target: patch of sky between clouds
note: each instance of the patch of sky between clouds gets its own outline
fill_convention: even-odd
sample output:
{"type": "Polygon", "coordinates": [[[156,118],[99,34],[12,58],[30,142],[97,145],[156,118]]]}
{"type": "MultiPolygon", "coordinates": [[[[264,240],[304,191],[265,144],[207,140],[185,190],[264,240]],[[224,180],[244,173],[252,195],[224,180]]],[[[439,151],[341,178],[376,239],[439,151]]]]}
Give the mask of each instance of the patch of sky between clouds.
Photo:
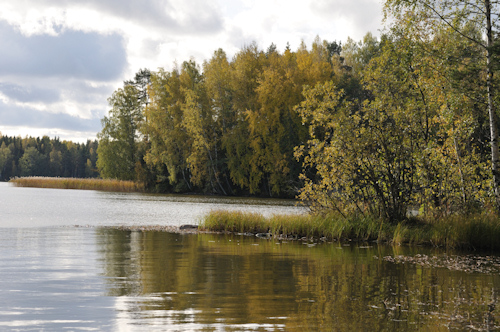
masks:
{"type": "Polygon", "coordinates": [[[68,77],[101,81],[114,80],[121,76],[127,65],[126,51],[123,37],[117,34],[102,35],[94,32],[87,33],[82,31],[66,30],[56,36],[46,35],[39,35],[25,36],[18,30],[4,21],[0,21],[0,48],[2,52],[0,59],[0,77],[7,75],[16,75],[42,77],[68,77]]]}

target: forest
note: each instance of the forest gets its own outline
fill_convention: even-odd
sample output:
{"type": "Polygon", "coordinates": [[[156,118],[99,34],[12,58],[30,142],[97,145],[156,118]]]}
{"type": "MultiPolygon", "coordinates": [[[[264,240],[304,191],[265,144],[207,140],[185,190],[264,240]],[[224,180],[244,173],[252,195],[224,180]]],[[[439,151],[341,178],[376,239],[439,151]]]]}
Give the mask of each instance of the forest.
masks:
{"type": "Polygon", "coordinates": [[[97,141],[88,141],[84,144],[67,141],[61,141],[57,138],[51,139],[45,135],[41,138],[25,137],[26,138],[3,136],[0,133],[0,181],[5,181],[15,177],[24,176],[40,176],[61,177],[90,178],[99,176],[96,165],[97,159],[97,141]]]}
{"type": "Polygon", "coordinates": [[[289,47],[281,51],[273,44],[263,51],[254,43],[244,47],[230,59],[221,48],[200,65],[191,60],[175,65],[171,71],[160,68],[156,71],[142,70],[109,98],[110,112],[102,121],[102,130],[98,135],[99,142],[97,166],[102,177],[141,181],[153,190],[175,192],[198,192],[228,195],[298,196],[314,210],[331,210],[343,215],[355,213],[377,215],[392,221],[405,219],[410,209],[427,216],[444,216],[457,211],[466,212],[482,210],[498,211],[500,204],[500,187],[498,133],[498,80],[500,44],[498,40],[498,3],[487,0],[476,1],[386,0],[384,8],[386,26],[379,39],[368,33],[361,41],[331,42],[317,38],[309,48],[304,42],[294,51],[289,47]]]}
{"type": "MultiPolygon", "coordinates": [[[[132,81],[125,82],[124,87],[116,91],[109,100],[112,109],[108,117],[103,119],[103,131],[99,134],[98,167],[103,177],[148,181],[162,191],[187,192],[199,192],[228,195],[239,195],[294,196],[301,185],[299,178],[301,164],[294,156],[294,148],[307,140],[308,133],[295,107],[303,99],[302,90],[304,86],[325,82],[333,78],[333,54],[339,56],[340,46],[336,43],[321,42],[318,38],[310,51],[304,44],[296,53],[288,49],[281,55],[272,44],[264,53],[254,44],[245,47],[230,62],[222,49],[217,50],[209,61],[204,62],[202,68],[192,60],[184,62],[170,71],[160,69],[156,72],[141,70],[132,81]]],[[[347,76],[340,84],[352,84],[354,89],[362,87],[347,76]]]]}

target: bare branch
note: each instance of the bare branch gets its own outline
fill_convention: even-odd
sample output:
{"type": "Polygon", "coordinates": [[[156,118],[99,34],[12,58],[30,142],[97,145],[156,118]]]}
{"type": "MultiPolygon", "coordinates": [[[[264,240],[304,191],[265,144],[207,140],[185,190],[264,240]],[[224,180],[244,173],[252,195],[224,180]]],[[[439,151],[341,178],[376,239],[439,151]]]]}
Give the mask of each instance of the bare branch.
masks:
{"type": "Polygon", "coordinates": [[[447,25],[454,31],[461,35],[463,37],[476,44],[480,45],[482,48],[487,49],[487,46],[485,45],[481,42],[475,39],[470,37],[462,32],[458,29],[452,24],[440,13],[433,7],[428,4],[424,2],[423,5],[429,9],[433,12],[447,25]]]}

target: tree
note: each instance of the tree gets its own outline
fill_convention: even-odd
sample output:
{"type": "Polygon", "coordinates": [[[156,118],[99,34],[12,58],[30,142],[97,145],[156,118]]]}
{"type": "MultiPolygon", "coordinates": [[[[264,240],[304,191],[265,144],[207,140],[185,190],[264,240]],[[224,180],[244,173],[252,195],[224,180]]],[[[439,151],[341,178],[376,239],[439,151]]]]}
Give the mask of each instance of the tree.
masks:
{"type": "Polygon", "coordinates": [[[231,119],[235,120],[234,125],[227,130],[222,140],[222,146],[226,152],[227,160],[227,164],[232,182],[242,189],[248,190],[252,195],[260,192],[263,175],[262,170],[257,167],[255,162],[252,162],[252,152],[249,141],[250,131],[246,116],[248,110],[254,110],[258,109],[258,104],[257,95],[255,91],[258,86],[258,78],[261,72],[266,59],[264,52],[260,51],[255,43],[245,47],[235,55],[231,64],[231,72],[230,87],[232,100],[231,119]]]}
{"type": "Polygon", "coordinates": [[[388,104],[384,99],[364,102],[362,110],[358,110],[332,82],[327,82],[305,90],[305,101],[297,108],[304,122],[309,123],[309,133],[311,138],[306,144],[297,148],[295,157],[304,158],[304,172],[302,177],[305,181],[305,186],[302,190],[300,196],[303,200],[308,201],[313,209],[320,210],[325,209],[336,210],[346,216],[350,213],[371,213],[378,214],[390,221],[397,221],[405,218],[413,187],[415,170],[413,154],[415,148],[412,133],[407,131],[411,128],[411,117],[394,101],[388,104]],[[305,175],[308,168],[315,168],[314,179],[305,175]]]}
{"type": "Polygon", "coordinates": [[[151,83],[151,73],[149,69],[140,69],[135,75],[134,80],[128,80],[124,81],[124,86],[130,85],[135,87],[137,90],[137,97],[140,104],[143,108],[148,106],[150,100],[147,92],[148,88],[151,83]]]}
{"type": "Polygon", "coordinates": [[[403,26],[410,31],[420,30],[435,31],[440,30],[444,27],[448,27],[450,32],[454,34],[459,38],[468,41],[481,48],[482,52],[483,93],[488,116],[490,132],[490,148],[492,184],[496,207],[500,210],[500,176],[499,169],[500,165],[499,146],[499,140],[496,110],[495,81],[492,77],[498,63],[497,56],[498,16],[500,10],[498,2],[489,0],[442,0],[438,1],[424,0],[387,0],[385,5],[386,15],[392,15],[396,20],[395,25],[403,26]],[[478,35],[477,31],[483,32],[478,35]]]}
{"type": "Polygon", "coordinates": [[[370,61],[370,60],[378,55],[380,51],[380,44],[376,37],[374,37],[371,33],[367,33],[360,42],[356,42],[349,37],[344,45],[343,45],[341,53],[338,54],[342,56],[342,64],[347,67],[356,74],[361,74],[363,70],[370,61]]]}
{"type": "Polygon", "coordinates": [[[0,180],[4,179],[3,175],[5,170],[7,166],[12,160],[13,156],[11,151],[7,145],[3,141],[0,147],[0,180]]]}
{"type": "Polygon", "coordinates": [[[105,178],[115,178],[125,180],[133,180],[135,177],[135,169],[136,161],[140,159],[137,153],[137,146],[136,142],[138,135],[138,129],[142,121],[142,109],[140,105],[139,91],[133,85],[126,85],[125,87],[115,91],[108,101],[112,108],[109,112],[109,117],[105,117],[102,121],[103,130],[98,134],[99,144],[97,151],[99,158],[97,163],[101,176],[105,178]]]}
{"type": "Polygon", "coordinates": [[[484,198],[482,144],[478,137],[481,119],[476,110],[474,100],[464,94],[464,81],[471,84],[467,91],[474,94],[479,84],[475,66],[442,65],[459,57],[463,61],[474,63],[479,52],[466,41],[450,37],[445,29],[432,31],[432,35],[415,37],[399,25],[384,37],[384,42],[373,58],[356,72],[348,71],[339,78],[336,74],[331,81],[305,90],[305,100],[297,109],[309,128],[310,140],[296,150],[296,157],[304,159],[303,178],[306,184],[300,195],[302,199],[309,201],[314,209],[334,209],[346,215],[353,212],[377,214],[392,222],[404,220],[409,206],[420,206],[423,212],[430,214],[447,214],[462,208],[466,209],[484,198]],[[342,89],[338,86],[351,88],[349,75],[361,75],[363,89],[342,89]],[[428,51],[439,47],[442,57],[438,58],[428,51]],[[460,84],[450,78],[460,76],[460,84]]]}
{"type": "Polygon", "coordinates": [[[227,194],[225,189],[221,181],[221,175],[219,170],[220,132],[217,120],[218,109],[211,107],[211,102],[206,90],[204,75],[201,74],[198,67],[193,61],[184,63],[180,77],[183,84],[184,102],[182,106],[182,111],[183,115],[182,126],[186,131],[190,138],[191,146],[186,159],[191,175],[191,181],[194,185],[201,186],[203,190],[213,193],[227,194]]]}
{"type": "Polygon", "coordinates": [[[189,137],[182,125],[183,119],[182,106],[184,102],[184,97],[182,85],[178,68],[174,68],[173,72],[168,72],[161,68],[158,72],[152,74],[151,79],[151,87],[149,91],[151,102],[145,110],[145,115],[148,120],[141,128],[142,132],[149,137],[150,147],[145,156],[146,163],[159,169],[166,168],[166,174],[159,172],[157,181],[162,182],[166,179],[170,185],[173,185],[175,191],[191,190],[191,186],[189,175],[188,165],[186,161],[188,152],[191,144],[189,137]]]}
{"type": "Polygon", "coordinates": [[[49,154],[51,176],[57,176],[61,174],[62,172],[62,155],[61,151],[58,151],[54,146],[52,150],[49,154]]]}
{"type": "Polygon", "coordinates": [[[223,147],[223,143],[227,137],[235,127],[237,122],[236,112],[233,111],[233,91],[231,85],[231,79],[232,69],[225,52],[221,49],[217,49],[209,61],[204,62],[203,67],[204,83],[213,123],[212,140],[212,149],[213,153],[212,164],[214,169],[215,179],[222,192],[228,194],[234,194],[234,185],[230,180],[230,174],[228,166],[228,159],[227,154],[223,147]]]}
{"type": "Polygon", "coordinates": [[[19,165],[21,169],[21,176],[32,176],[41,175],[39,167],[43,160],[43,156],[35,147],[31,146],[27,147],[23,155],[19,161],[19,165]]]}

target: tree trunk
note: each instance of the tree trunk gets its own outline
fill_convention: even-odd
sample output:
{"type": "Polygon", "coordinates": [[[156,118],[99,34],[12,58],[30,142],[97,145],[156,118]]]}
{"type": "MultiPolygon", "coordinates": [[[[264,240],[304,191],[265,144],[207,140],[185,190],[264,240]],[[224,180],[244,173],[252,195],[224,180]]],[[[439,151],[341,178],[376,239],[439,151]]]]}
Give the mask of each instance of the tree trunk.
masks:
{"type": "Polygon", "coordinates": [[[485,0],[486,24],[487,45],[486,46],[487,72],[487,93],[491,140],[491,157],[493,181],[493,186],[495,197],[496,207],[499,212],[500,210],[500,177],[498,173],[499,165],[499,155],[497,119],[493,103],[492,71],[491,50],[493,42],[491,19],[491,5],[490,0],[485,0]]]}

